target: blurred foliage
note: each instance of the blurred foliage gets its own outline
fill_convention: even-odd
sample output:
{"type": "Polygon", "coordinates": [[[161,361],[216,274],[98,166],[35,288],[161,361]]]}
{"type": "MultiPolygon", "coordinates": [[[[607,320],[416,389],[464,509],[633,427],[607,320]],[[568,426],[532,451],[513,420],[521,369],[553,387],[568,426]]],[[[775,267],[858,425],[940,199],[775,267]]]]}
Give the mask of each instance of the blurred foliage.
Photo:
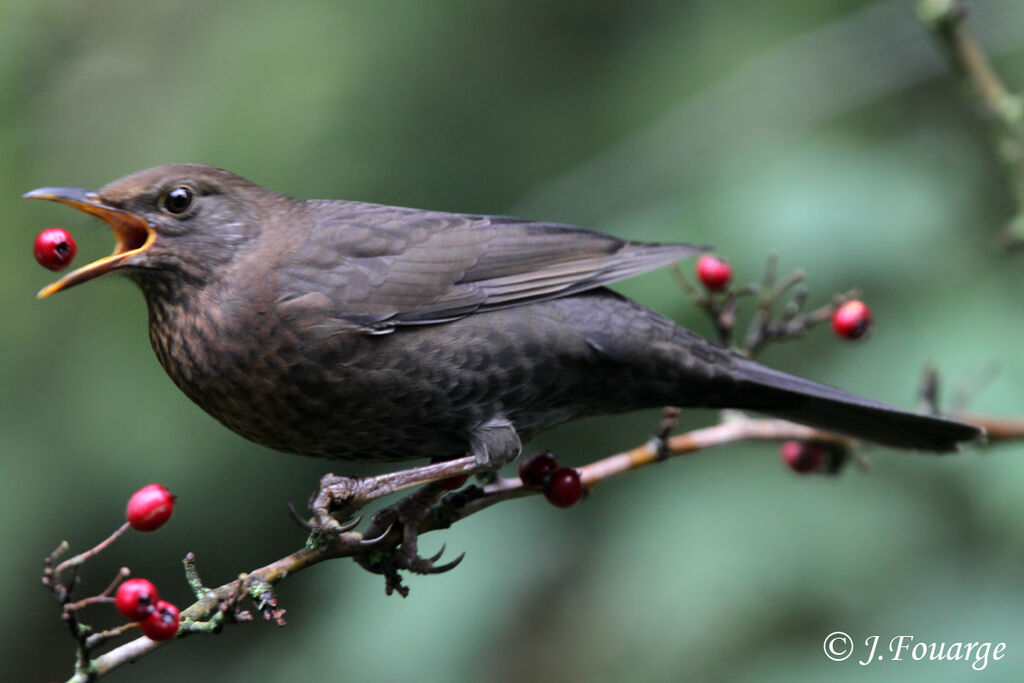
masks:
{"type": "MultiPolygon", "coordinates": [[[[100,590],[123,563],[154,581],[178,605],[190,602],[178,562],[191,549],[207,582],[216,585],[299,546],[304,538],[283,512],[287,495],[302,501],[324,471],[371,472],[375,468],[286,457],[243,442],[197,409],[170,384],[148,349],[144,301],[129,283],[108,278],[40,302],[33,295],[49,278],[28,256],[34,232],[57,221],[79,237],[80,263],[111,249],[106,228],[84,215],[18,197],[37,185],[95,186],[142,167],[175,161],[212,162],[287,193],[563,220],[629,237],[715,244],[745,278],[757,278],[768,250],[779,250],[783,266],[807,269],[814,303],[858,286],[876,312],[877,329],[869,344],[843,345],[824,332],[768,351],[765,362],[910,407],[922,363],[936,362],[950,385],[995,359],[1003,369],[971,408],[1010,416],[1024,413],[1020,259],[994,253],[989,242],[1013,207],[984,125],[906,3],[847,0],[752,2],[336,2],[104,3],[0,0],[0,302],[6,323],[0,339],[0,488],[6,624],[0,646],[8,680],[57,679],[71,672],[73,650],[47,594],[37,588],[41,560],[63,537],[82,550],[118,525],[131,490],[159,480],[180,496],[177,516],[157,535],[134,534],[87,567],[82,591],[100,590]]],[[[533,499],[505,504],[422,541],[427,552],[445,542],[468,559],[449,575],[412,579],[409,599],[384,598],[383,581],[348,562],[330,562],[281,586],[289,627],[251,624],[167,647],[117,676],[152,681],[191,680],[843,680],[883,674],[888,679],[958,680],[974,673],[961,663],[835,664],[822,655],[826,633],[1007,642],[1007,657],[986,672],[1001,681],[1021,678],[1024,647],[1024,463],[1018,446],[937,458],[873,451],[873,471],[832,480],[796,478],[779,465],[775,447],[752,445],[709,452],[615,480],[578,508],[562,512],[533,499]]],[[[535,441],[574,463],[646,440],[657,418],[652,413],[578,422],[535,441]]],[[[1024,86],[1024,6],[1014,0],[978,2],[971,25],[1013,85],[1024,86]]],[[[708,329],[664,271],[621,284],[620,290],[707,333],[708,329]]],[[[694,411],[684,424],[698,426],[712,416],[694,411]]]]}

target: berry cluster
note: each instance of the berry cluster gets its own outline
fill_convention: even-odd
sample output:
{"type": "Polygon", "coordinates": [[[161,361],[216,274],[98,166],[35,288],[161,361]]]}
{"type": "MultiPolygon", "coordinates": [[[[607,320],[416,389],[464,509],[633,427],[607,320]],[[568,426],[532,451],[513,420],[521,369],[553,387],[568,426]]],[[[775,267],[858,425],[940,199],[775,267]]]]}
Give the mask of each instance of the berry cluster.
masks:
{"type": "MultiPolygon", "coordinates": [[[[798,285],[804,278],[802,271],[796,271],[781,282],[776,281],[776,257],[769,258],[764,283],[732,287],[732,269],[728,262],[714,255],[704,254],[696,263],[696,274],[705,291],[700,292],[681,276],[681,283],[690,293],[692,300],[710,313],[724,345],[730,346],[735,318],[735,304],[739,296],[761,293],[761,315],[751,326],[742,349],[749,357],[767,342],[803,335],[813,325],[830,320],[833,331],[840,338],[851,340],[863,339],[871,330],[874,321],[870,308],[862,301],[851,297],[852,293],[835,297],[832,303],[808,313],[800,313],[806,299],[806,289],[797,289],[777,320],[772,317],[772,306],[784,292],[798,285]]],[[[849,451],[841,445],[808,441],[787,441],[782,444],[780,455],[787,467],[800,474],[814,473],[837,474],[848,461],[849,451]]]]}
{"type": "MultiPolygon", "coordinates": [[[[67,549],[67,544],[61,544],[44,562],[43,583],[64,606],[64,617],[74,634],[93,629],[80,621],[80,610],[91,604],[113,602],[118,611],[131,622],[137,623],[143,634],[156,641],[168,640],[177,634],[180,623],[179,610],[175,605],[160,598],[154,583],[144,578],[134,578],[117,583],[129,574],[128,568],[122,568],[117,580],[99,595],[73,601],[71,595],[76,583],[74,578],[67,582],[63,574],[74,567],[76,577],[78,568],[87,560],[107,548],[131,528],[142,531],[153,531],[164,525],[172,515],[175,498],[166,488],[158,484],[150,484],[136,491],[129,500],[126,509],[126,522],[104,541],[68,560],[58,563],[58,559],[67,549]],[[116,585],[116,592],[110,596],[116,585]]],[[[93,633],[90,637],[91,645],[80,645],[88,650],[124,632],[125,626],[113,630],[93,633]]]]}
{"type": "MultiPolygon", "coordinates": [[[[729,263],[715,255],[705,254],[697,260],[695,270],[698,279],[708,293],[718,293],[718,297],[701,296],[693,298],[712,313],[720,332],[729,338],[734,315],[733,306],[736,297],[755,291],[751,286],[736,288],[730,288],[733,272],[729,263]],[[725,320],[719,319],[725,313],[725,320]]],[[[839,305],[831,311],[831,322],[834,333],[841,338],[853,340],[862,338],[869,333],[873,322],[872,313],[865,303],[855,298],[839,305]]],[[[780,333],[775,330],[769,337],[776,338],[802,333],[808,323],[813,324],[828,318],[820,317],[816,312],[806,316],[789,332],[780,333]]],[[[778,288],[776,296],[801,280],[803,273],[790,276],[785,285],[778,288]]],[[[798,294],[801,303],[792,314],[786,314],[790,325],[798,319],[797,314],[806,291],[798,294]]],[[[769,264],[769,274],[765,287],[774,287],[774,260],[769,264]]],[[[826,307],[825,312],[827,317],[830,307],[826,307]]]]}
{"type": "Polygon", "coordinates": [[[519,467],[519,475],[525,487],[541,488],[546,499],[553,505],[565,508],[570,507],[582,498],[583,488],[579,473],[576,469],[560,466],[552,452],[539,452],[524,458],[519,467]]]}
{"type": "MultiPolygon", "coordinates": [[[[174,604],[160,599],[154,585],[145,578],[128,579],[119,586],[115,595],[115,606],[126,619],[137,622],[143,633],[152,640],[159,641],[170,639],[177,633],[180,621],[179,610],[174,604]]],[[[137,530],[147,532],[156,530],[167,522],[173,511],[175,497],[162,485],[154,483],[141,488],[131,496],[126,508],[126,516],[129,526],[137,530]]]]}
{"type": "Polygon", "coordinates": [[[159,599],[155,586],[145,578],[128,579],[119,586],[115,595],[115,606],[126,619],[137,622],[143,634],[155,641],[169,640],[177,633],[180,621],[179,609],[172,603],[159,599]]]}

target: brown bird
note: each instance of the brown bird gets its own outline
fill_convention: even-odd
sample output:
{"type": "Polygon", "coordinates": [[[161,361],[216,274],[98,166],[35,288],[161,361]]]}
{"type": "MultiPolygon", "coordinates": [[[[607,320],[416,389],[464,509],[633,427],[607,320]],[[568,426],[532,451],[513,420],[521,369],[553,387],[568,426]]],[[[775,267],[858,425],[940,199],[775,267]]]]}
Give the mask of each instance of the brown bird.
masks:
{"type": "Polygon", "coordinates": [[[156,167],[116,180],[98,191],[59,187],[35,189],[24,197],[59,201],[101,218],[112,227],[118,244],[112,254],[72,272],[39,292],[41,298],[109,272],[123,272],[143,290],[149,309],[150,338],[158,359],[175,383],[204,410],[244,437],[281,451],[319,457],[392,461],[473,454],[482,466],[496,467],[517,457],[523,442],[544,429],[576,417],[667,405],[748,409],[894,447],[944,452],[980,435],[977,427],[907,412],[751,362],[602,287],[606,284],[673,262],[702,250],[692,245],[629,242],[568,226],[487,216],[435,212],[346,201],[298,200],[269,190],[226,171],[203,165],[184,164],[156,167]]]}

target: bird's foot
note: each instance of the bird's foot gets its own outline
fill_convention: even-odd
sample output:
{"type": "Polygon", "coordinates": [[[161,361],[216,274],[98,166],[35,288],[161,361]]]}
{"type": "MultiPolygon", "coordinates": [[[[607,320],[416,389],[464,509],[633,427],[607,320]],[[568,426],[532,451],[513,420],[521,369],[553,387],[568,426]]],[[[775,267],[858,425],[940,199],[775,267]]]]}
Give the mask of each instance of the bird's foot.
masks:
{"type": "Polygon", "coordinates": [[[478,486],[471,486],[452,493],[452,483],[482,468],[475,457],[471,456],[373,477],[355,478],[325,475],[309,504],[313,517],[306,521],[289,505],[290,512],[297,523],[309,532],[313,543],[328,542],[345,546],[347,554],[368,570],[385,576],[387,593],[397,592],[405,597],[409,589],[403,585],[399,572],[403,570],[421,574],[443,573],[458,565],[463,556],[444,564],[437,564],[445,549],[430,557],[419,556],[418,537],[423,530],[446,528],[457,518],[455,507],[482,493],[478,486]],[[426,485],[373,515],[367,529],[362,534],[354,530],[362,519],[356,513],[375,498],[421,483],[426,485]]]}
{"type": "Polygon", "coordinates": [[[397,592],[404,597],[408,594],[408,588],[403,584],[399,571],[404,570],[423,575],[444,573],[456,567],[464,557],[464,553],[447,563],[440,565],[436,564],[446,550],[444,545],[434,556],[424,557],[419,555],[418,540],[421,527],[430,515],[434,514],[442,498],[449,492],[443,484],[432,483],[425,486],[395,503],[381,510],[374,515],[366,532],[367,536],[386,535],[396,527],[400,533],[400,539],[397,544],[357,556],[356,561],[367,570],[385,576],[387,595],[397,592]]]}
{"type": "Polygon", "coordinates": [[[324,538],[328,537],[341,539],[342,542],[354,547],[362,547],[374,545],[380,541],[386,536],[390,529],[385,530],[382,534],[376,537],[369,538],[361,534],[356,534],[357,538],[346,538],[346,534],[351,534],[362,520],[361,514],[342,523],[334,516],[328,514],[326,522],[320,522],[318,517],[314,517],[315,522],[302,517],[289,500],[288,505],[288,512],[297,525],[304,529],[314,538],[324,538]]]}
{"type": "Polygon", "coordinates": [[[322,477],[319,488],[309,501],[309,507],[313,514],[312,522],[304,522],[293,510],[293,518],[312,533],[324,536],[339,536],[352,530],[361,520],[361,516],[357,516],[358,511],[374,497],[367,495],[367,478],[344,477],[328,474],[322,477]]]}

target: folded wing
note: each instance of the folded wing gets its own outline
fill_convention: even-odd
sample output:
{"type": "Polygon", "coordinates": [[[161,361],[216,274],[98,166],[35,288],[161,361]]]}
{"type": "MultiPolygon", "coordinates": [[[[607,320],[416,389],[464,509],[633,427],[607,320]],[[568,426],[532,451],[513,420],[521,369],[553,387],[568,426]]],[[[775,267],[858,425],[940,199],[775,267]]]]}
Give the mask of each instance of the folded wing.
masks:
{"type": "Polygon", "coordinates": [[[388,332],[397,326],[444,323],[478,311],[491,310],[574,294],[675,262],[706,248],[685,244],[654,244],[626,241],[565,225],[521,221],[507,218],[433,212],[351,202],[316,201],[307,203],[316,216],[316,227],[296,250],[280,256],[282,300],[318,290],[332,302],[331,314],[376,332],[388,332]]]}

